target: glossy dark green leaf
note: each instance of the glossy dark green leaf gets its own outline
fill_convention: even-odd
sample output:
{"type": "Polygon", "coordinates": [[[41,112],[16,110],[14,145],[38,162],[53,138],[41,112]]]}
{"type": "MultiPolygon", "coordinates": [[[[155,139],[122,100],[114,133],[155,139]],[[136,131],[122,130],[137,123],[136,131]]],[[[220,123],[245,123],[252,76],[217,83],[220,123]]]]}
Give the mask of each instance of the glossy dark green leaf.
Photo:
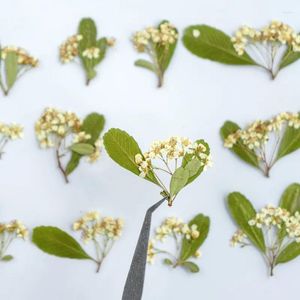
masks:
{"type": "Polygon", "coordinates": [[[181,261],[185,261],[189,258],[194,255],[199,248],[204,242],[207,237],[209,231],[210,225],[210,218],[202,214],[199,214],[193,218],[189,223],[189,227],[195,224],[197,225],[197,229],[200,233],[199,237],[196,239],[188,239],[184,237],[182,242],[180,258],[181,261]]]}
{"type": "Polygon", "coordinates": [[[42,226],[34,228],[32,238],[33,243],[40,249],[46,253],[60,257],[76,259],[92,259],[83,249],[77,241],[67,233],[56,227],[48,226],[42,226]]]}
{"type": "Polygon", "coordinates": [[[215,28],[205,25],[195,25],[187,28],[185,30],[183,38],[183,43],[186,48],[192,53],[202,58],[211,60],[226,64],[235,65],[256,65],[256,63],[252,60],[250,56],[245,53],[243,55],[239,56],[235,50],[231,41],[231,38],[223,32],[215,28]]]}
{"type": "Polygon", "coordinates": [[[234,192],[228,195],[228,206],[232,217],[241,230],[245,233],[251,242],[261,251],[265,253],[266,249],[265,242],[262,230],[254,226],[250,226],[248,222],[256,216],[256,212],[251,203],[245,196],[238,192],[234,192]]]}
{"type": "MultiPolygon", "coordinates": [[[[242,142],[238,141],[239,142],[230,149],[230,150],[234,152],[237,156],[247,163],[257,168],[259,168],[259,160],[257,156],[254,151],[249,149],[249,148],[242,144],[242,142]]],[[[226,121],[222,127],[220,131],[221,136],[223,141],[224,142],[227,137],[231,134],[235,133],[236,131],[240,129],[240,127],[235,123],[230,121],[226,121]]]]}
{"type": "Polygon", "coordinates": [[[277,158],[276,159],[278,160],[287,155],[299,149],[300,147],[300,128],[298,129],[288,126],[286,129],[281,141],[277,154],[277,158]]]}

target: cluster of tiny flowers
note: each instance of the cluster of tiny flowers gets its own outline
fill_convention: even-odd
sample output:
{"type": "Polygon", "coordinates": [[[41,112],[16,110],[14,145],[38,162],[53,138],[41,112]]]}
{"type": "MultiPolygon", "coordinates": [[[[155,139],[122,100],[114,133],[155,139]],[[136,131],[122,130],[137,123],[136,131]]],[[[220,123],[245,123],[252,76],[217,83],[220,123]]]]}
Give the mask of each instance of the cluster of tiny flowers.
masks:
{"type": "Polygon", "coordinates": [[[17,56],[17,63],[20,65],[28,66],[33,67],[37,67],[39,62],[38,59],[35,58],[29,55],[27,51],[21,48],[20,48],[13,46],[9,46],[1,49],[1,59],[4,60],[6,59],[8,53],[15,53],[17,56]]]}
{"type": "Polygon", "coordinates": [[[1,136],[5,139],[9,139],[14,140],[23,138],[23,128],[21,125],[15,124],[5,124],[0,122],[0,136],[3,135],[1,136]]]}
{"type": "Polygon", "coordinates": [[[5,224],[4,223],[0,223],[0,235],[8,234],[11,235],[16,236],[14,237],[25,239],[28,235],[28,231],[27,229],[22,222],[18,220],[15,220],[5,224]]]}
{"type": "Polygon", "coordinates": [[[35,127],[35,131],[41,147],[44,148],[55,147],[56,143],[55,142],[57,138],[64,138],[68,134],[73,133],[77,133],[76,139],[82,138],[82,135],[80,135],[80,130],[81,122],[79,118],[77,117],[75,113],[71,112],[64,112],[54,108],[46,108],[40,119],[36,122],[35,127]]]}
{"type": "Polygon", "coordinates": [[[245,233],[241,230],[240,229],[236,231],[232,237],[230,241],[230,245],[233,247],[234,247],[239,244],[243,245],[244,243],[244,241],[247,237],[245,233]]]}
{"type": "Polygon", "coordinates": [[[182,137],[170,137],[169,139],[161,141],[157,141],[153,142],[151,146],[149,151],[142,154],[136,154],[135,159],[136,164],[139,166],[140,176],[145,177],[152,168],[152,160],[157,159],[164,159],[169,162],[173,160],[181,159],[187,154],[191,154],[196,156],[201,159],[201,163],[202,163],[204,167],[209,166],[211,162],[210,160],[210,156],[206,154],[207,148],[201,143],[192,143],[190,139],[182,137]]]}
{"type": "Polygon", "coordinates": [[[174,44],[178,38],[178,35],[176,30],[174,26],[168,22],[164,22],[166,23],[162,23],[158,28],[150,27],[148,27],[144,30],[135,33],[133,38],[133,42],[136,49],[140,52],[144,52],[149,45],[151,43],[161,45],[167,48],[170,44],[174,44]]]}
{"type": "Polygon", "coordinates": [[[259,30],[254,29],[250,27],[246,26],[241,27],[235,34],[235,36],[231,39],[234,47],[238,55],[243,55],[245,51],[246,46],[250,43],[256,43],[260,42],[265,43],[277,43],[280,45],[287,45],[291,46],[294,52],[300,52],[300,35],[295,32],[290,26],[279,21],[272,21],[269,25],[259,30]]]}
{"type": "Polygon", "coordinates": [[[92,48],[88,48],[83,51],[82,56],[87,58],[90,59],[95,59],[99,58],[100,54],[100,49],[97,47],[90,47],[92,48]]]}
{"type": "Polygon", "coordinates": [[[300,113],[294,113],[284,112],[271,119],[272,120],[262,121],[258,120],[251,124],[244,130],[238,130],[232,134],[231,134],[225,139],[224,146],[228,148],[232,148],[236,143],[240,142],[240,141],[250,149],[258,148],[268,142],[269,138],[269,134],[272,132],[276,132],[280,131],[283,127],[285,125],[298,129],[300,128],[300,113]]]}
{"type": "Polygon", "coordinates": [[[117,240],[121,236],[124,225],[124,221],[119,218],[115,219],[111,217],[103,217],[101,218],[99,213],[95,211],[87,213],[73,224],[73,231],[81,231],[83,242],[87,243],[92,240],[96,240],[99,236],[105,236],[111,240],[117,240]]]}
{"type": "Polygon", "coordinates": [[[280,229],[284,227],[290,239],[295,239],[296,242],[300,242],[300,215],[297,211],[294,215],[291,215],[289,211],[280,207],[276,207],[269,205],[260,210],[261,211],[256,214],[255,218],[249,221],[249,226],[255,226],[261,228],[264,226],[268,227],[274,226],[280,229]]]}
{"type": "Polygon", "coordinates": [[[69,37],[60,47],[60,58],[63,63],[67,63],[73,60],[74,60],[74,58],[78,56],[78,49],[79,43],[82,39],[83,38],[82,35],[77,35],[79,34],[69,37]]]}
{"type": "MultiPolygon", "coordinates": [[[[187,223],[184,223],[182,219],[174,217],[170,217],[165,219],[161,225],[156,229],[154,238],[149,241],[148,248],[147,261],[152,264],[154,260],[157,253],[154,246],[157,241],[164,242],[167,237],[171,237],[178,236],[184,237],[189,240],[194,240],[201,236],[196,224],[192,224],[190,227],[187,223]]],[[[199,257],[202,255],[198,249],[194,256],[199,257]]]]}

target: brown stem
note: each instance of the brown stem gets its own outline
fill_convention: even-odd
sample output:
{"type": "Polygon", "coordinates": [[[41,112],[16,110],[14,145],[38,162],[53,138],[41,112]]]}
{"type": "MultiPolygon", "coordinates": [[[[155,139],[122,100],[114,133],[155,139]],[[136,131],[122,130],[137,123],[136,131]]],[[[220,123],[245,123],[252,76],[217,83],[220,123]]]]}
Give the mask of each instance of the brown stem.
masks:
{"type": "Polygon", "coordinates": [[[157,87],[160,88],[163,86],[163,81],[164,77],[163,79],[163,74],[159,73],[158,76],[158,83],[157,87]]]}
{"type": "Polygon", "coordinates": [[[59,170],[60,170],[64,177],[66,183],[70,183],[69,182],[66,171],[65,170],[62,165],[60,158],[59,149],[56,149],[56,157],[59,170]]]}
{"type": "Polygon", "coordinates": [[[86,81],[86,86],[89,86],[89,84],[91,80],[88,78],[86,81]]]}
{"type": "Polygon", "coordinates": [[[264,174],[268,179],[270,176],[270,171],[271,167],[270,166],[266,166],[265,171],[264,169],[264,174]]]}

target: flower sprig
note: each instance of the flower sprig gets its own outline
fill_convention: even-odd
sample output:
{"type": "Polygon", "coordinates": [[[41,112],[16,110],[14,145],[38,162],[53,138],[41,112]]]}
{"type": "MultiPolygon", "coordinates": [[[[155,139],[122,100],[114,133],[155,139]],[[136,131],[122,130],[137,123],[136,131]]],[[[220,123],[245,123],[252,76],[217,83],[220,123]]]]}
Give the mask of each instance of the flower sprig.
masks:
{"type": "Polygon", "coordinates": [[[157,27],[148,27],[141,31],[136,32],[133,37],[133,43],[135,48],[138,52],[147,54],[150,58],[150,62],[146,60],[140,59],[135,62],[135,65],[141,67],[145,68],[155,73],[158,79],[158,87],[162,87],[164,80],[164,75],[168,67],[174,53],[176,46],[178,38],[178,31],[170,22],[166,21],[162,21],[157,27]]]}
{"type": "Polygon", "coordinates": [[[168,203],[170,207],[180,191],[187,185],[196,179],[207,167],[211,165],[211,161],[209,145],[203,140],[198,140],[194,142],[187,138],[179,137],[172,137],[168,139],[160,141],[155,141],[150,147],[149,151],[143,153],[134,139],[125,132],[119,129],[110,129],[104,136],[104,142],[106,150],[112,159],[125,168],[137,175],[153,183],[161,188],[161,196],[168,198],[168,203]],[[169,185],[163,180],[167,177],[169,180],[169,185]],[[127,153],[122,155],[119,153],[127,153]]]}
{"type": "Polygon", "coordinates": [[[225,123],[221,129],[221,135],[224,141],[224,146],[230,149],[242,159],[248,163],[262,170],[265,176],[269,177],[270,170],[277,161],[284,156],[293,152],[300,148],[300,141],[299,137],[300,129],[300,113],[283,112],[268,120],[258,120],[252,123],[244,129],[240,129],[238,125],[230,121],[225,122],[225,123]]]}
{"type": "Polygon", "coordinates": [[[79,26],[78,33],[68,38],[60,47],[60,59],[62,63],[68,63],[74,61],[78,58],[80,61],[85,71],[86,75],[86,84],[88,85],[91,80],[95,78],[97,74],[95,68],[104,58],[108,47],[114,46],[115,42],[115,38],[103,38],[97,39],[97,30],[95,22],[91,18],[86,18],[81,20],[79,26]]]}
{"type": "Polygon", "coordinates": [[[86,213],[80,218],[74,222],[72,227],[74,231],[81,233],[81,238],[84,244],[91,242],[94,244],[96,254],[96,258],[94,258],[85,252],[78,242],[72,237],[64,231],[56,227],[46,226],[42,226],[34,228],[32,239],[35,245],[43,251],[49,254],[65,258],[80,259],[86,259],[91,260],[97,264],[97,272],[99,272],[104,259],[106,258],[116,240],[120,238],[122,234],[124,225],[124,221],[119,218],[115,218],[108,216],[100,216],[99,211],[91,211],[86,213]]]}
{"type": "Polygon", "coordinates": [[[8,223],[0,223],[0,261],[10,261],[14,258],[13,257],[12,255],[7,254],[7,251],[12,242],[16,239],[20,238],[24,240],[26,239],[28,235],[28,231],[24,224],[20,221],[18,220],[14,220],[8,223]]]}
{"type": "Polygon", "coordinates": [[[292,184],[287,188],[282,196],[278,207],[270,204],[256,212],[251,203],[241,194],[236,192],[232,193],[228,196],[228,203],[230,212],[239,227],[237,231],[233,236],[230,242],[232,246],[239,246],[243,247],[252,245],[260,251],[268,266],[271,277],[274,273],[274,269],[278,264],[287,262],[297,257],[300,253],[300,209],[299,204],[300,184],[292,184]]]}
{"type": "Polygon", "coordinates": [[[25,50],[21,48],[13,46],[9,46],[3,47],[0,46],[0,87],[5,96],[8,95],[11,89],[14,85],[16,81],[28,71],[38,66],[38,59],[33,57],[25,50]]]}
{"type": "Polygon", "coordinates": [[[279,21],[272,21],[271,23],[259,30],[248,26],[244,26],[237,30],[232,40],[234,48],[240,57],[246,52],[253,56],[258,65],[270,72],[273,79],[277,76],[280,66],[277,61],[282,59],[282,46],[286,51],[287,47],[291,53],[295,53],[300,52],[300,35],[294,31],[292,27],[279,21]]]}
{"type": "Polygon", "coordinates": [[[0,122],[0,158],[1,160],[3,153],[4,155],[4,149],[6,146],[8,142],[19,139],[23,138],[23,128],[21,125],[13,123],[11,124],[7,124],[0,122]]]}
{"type": "Polygon", "coordinates": [[[179,266],[184,268],[194,273],[199,272],[199,267],[194,262],[187,260],[193,257],[196,258],[201,258],[201,253],[199,249],[205,240],[208,234],[210,221],[209,218],[201,214],[199,214],[188,223],[184,223],[183,220],[175,217],[170,217],[164,220],[162,224],[156,229],[154,238],[151,239],[148,245],[148,250],[147,259],[148,263],[153,264],[157,255],[161,254],[168,256],[163,261],[165,264],[175,268],[179,266]],[[175,243],[175,254],[169,250],[158,248],[157,244],[165,243],[166,239],[173,239],[175,243]]]}
{"type": "Polygon", "coordinates": [[[58,167],[67,183],[69,182],[68,177],[77,167],[82,156],[86,156],[89,162],[94,162],[99,159],[102,143],[100,137],[101,132],[104,126],[105,120],[103,116],[96,113],[91,113],[82,121],[75,113],[67,111],[66,112],[53,108],[46,108],[42,115],[35,125],[35,130],[37,138],[41,147],[45,149],[50,148],[54,148],[58,167]],[[69,162],[64,167],[62,160],[65,156],[70,156],[69,162]]]}
{"type": "Polygon", "coordinates": [[[232,37],[217,29],[206,25],[196,25],[188,27],[185,31],[183,42],[186,48],[194,54],[202,58],[230,65],[242,65],[257,66],[266,70],[271,74],[271,78],[275,79],[279,71],[298,60],[300,57],[300,35],[294,29],[280,21],[273,21],[261,29],[257,29],[247,26],[243,26],[237,30],[234,36],[232,37]]]}

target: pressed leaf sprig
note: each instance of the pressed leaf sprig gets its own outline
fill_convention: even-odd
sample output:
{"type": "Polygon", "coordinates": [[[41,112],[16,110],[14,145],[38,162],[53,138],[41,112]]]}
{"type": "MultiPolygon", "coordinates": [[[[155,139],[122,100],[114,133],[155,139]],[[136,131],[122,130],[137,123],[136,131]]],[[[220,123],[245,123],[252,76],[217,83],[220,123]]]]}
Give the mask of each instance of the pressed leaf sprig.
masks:
{"type": "Polygon", "coordinates": [[[194,142],[187,138],[181,137],[172,137],[165,140],[155,141],[150,147],[149,151],[142,153],[137,143],[132,136],[119,129],[110,129],[104,136],[104,143],[106,150],[111,158],[120,165],[126,169],[160,187],[162,191],[160,194],[168,199],[168,203],[170,207],[180,191],[186,186],[196,179],[211,163],[209,145],[203,140],[198,140],[194,142]],[[169,178],[169,184],[166,184],[162,178],[169,178]]]}
{"type": "Polygon", "coordinates": [[[148,54],[150,61],[142,59],[136,60],[135,65],[149,70],[155,73],[158,79],[158,87],[162,87],[164,80],[164,75],[169,65],[174,53],[176,46],[178,38],[178,31],[170,22],[166,21],[162,21],[157,27],[148,27],[141,31],[135,33],[133,37],[133,43],[135,48],[138,52],[148,54]]]}
{"type": "Polygon", "coordinates": [[[14,220],[8,223],[0,223],[0,261],[5,261],[5,262],[13,260],[13,256],[7,253],[9,247],[14,240],[20,238],[24,240],[26,239],[28,235],[28,231],[27,229],[21,221],[17,220],[14,220]]]}
{"type": "Polygon", "coordinates": [[[97,30],[95,22],[91,18],[86,18],[81,20],[79,26],[77,34],[70,37],[60,46],[60,59],[62,63],[68,63],[77,59],[80,61],[84,69],[86,76],[86,84],[88,85],[91,80],[95,78],[97,74],[96,67],[104,58],[108,47],[114,46],[115,42],[115,38],[102,38],[98,39],[97,34],[97,30]]]}
{"type": "Polygon", "coordinates": [[[300,184],[295,183],[290,185],[284,192],[282,196],[278,208],[272,205],[268,205],[259,211],[255,211],[250,201],[244,196],[237,192],[231,193],[228,197],[228,202],[229,210],[239,229],[232,237],[231,242],[233,246],[239,245],[243,247],[251,245],[257,248],[264,258],[268,266],[270,275],[273,276],[275,267],[280,264],[288,262],[300,255],[300,184]]]}
{"type": "Polygon", "coordinates": [[[100,153],[102,143],[100,137],[100,135],[104,127],[105,121],[104,116],[97,113],[91,113],[82,121],[75,113],[67,111],[66,112],[53,108],[46,108],[42,115],[35,125],[35,130],[37,138],[41,147],[45,149],[50,148],[54,148],[58,167],[64,177],[66,183],[69,182],[68,177],[79,165],[80,160],[83,156],[87,157],[89,162],[94,162],[98,160],[100,153]],[[62,161],[66,157],[70,157],[68,162],[65,167],[62,161]]]}
{"type": "Polygon", "coordinates": [[[21,125],[13,123],[11,124],[0,123],[0,158],[1,160],[3,153],[4,155],[4,149],[9,142],[15,140],[23,138],[23,128],[21,125]]]}
{"type": "Polygon", "coordinates": [[[232,38],[221,31],[215,28],[205,25],[197,25],[188,27],[185,31],[183,42],[186,48],[194,54],[202,58],[230,65],[251,65],[258,66],[268,71],[274,80],[280,70],[293,63],[300,58],[300,35],[293,30],[290,26],[279,21],[273,21],[261,29],[255,29],[248,26],[244,26],[239,29],[232,38]]]}
{"type": "Polygon", "coordinates": [[[224,146],[231,150],[243,160],[249,164],[261,170],[268,178],[271,169],[276,162],[283,157],[295,151],[300,148],[300,113],[293,113],[285,112],[279,114],[273,118],[264,121],[260,120],[255,121],[244,129],[241,129],[237,124],[230,121],[225,122],[221,130],[221,135],[224,142],[224,146]]]}
{"type": "Polygon", "coordinates": [[[14,85],[17,80],[28,71],[38,66],[38,60],[30,55],[26,50],[13,46],[0,47],[0,87],[4,95],[8,95],[10,90],[14,85]]]}
{"type": "Polygon", "coordinates": [[[148,254],[147,259],[148,263],[153,264],[157,255],[165,255],[166,257],[163,261],[165,264],[174,268],[180,266],[193,273],[199,272],[199,268],[198,265],[188,259],[194,258],[198,258],[202,255],[199,249],[205,240],[208,234],[210,222],[209,218],[201,214],[199,214],[187,223],[184,223],[181,219],[174,217],[170,217],[164,220],[160,227],[156,229],[154,238],[150,240],[148,247],[148,254]],[[164,243],[166,239],[173,239],[175,243],[175,253],[165,249],[158,248],[157,244],[164,243]]]}
{"type": "Polygon", "coordinates": [[[76,231],[81,232],[81,238],[84,244],[91,242],[94,244],[96,256],[95,258],[86,253],[79,243],[72,237],[64,231],[56,227],[46,226],[35,227],[33,231],[32,241],[38,248],[47,253],[59,257],[75,259],[86,259],[94,261],[97,265],[97,272],[99,272],[103,261],[107,256],[116,240],[120,238],[123,230],[124,224],[123,220],[119,218],[115,219],[107,216],[103,217],[100,216],[99,212],[95,211],[92,211],[85,214],[73,223],[73,230],[76,231]]]}

